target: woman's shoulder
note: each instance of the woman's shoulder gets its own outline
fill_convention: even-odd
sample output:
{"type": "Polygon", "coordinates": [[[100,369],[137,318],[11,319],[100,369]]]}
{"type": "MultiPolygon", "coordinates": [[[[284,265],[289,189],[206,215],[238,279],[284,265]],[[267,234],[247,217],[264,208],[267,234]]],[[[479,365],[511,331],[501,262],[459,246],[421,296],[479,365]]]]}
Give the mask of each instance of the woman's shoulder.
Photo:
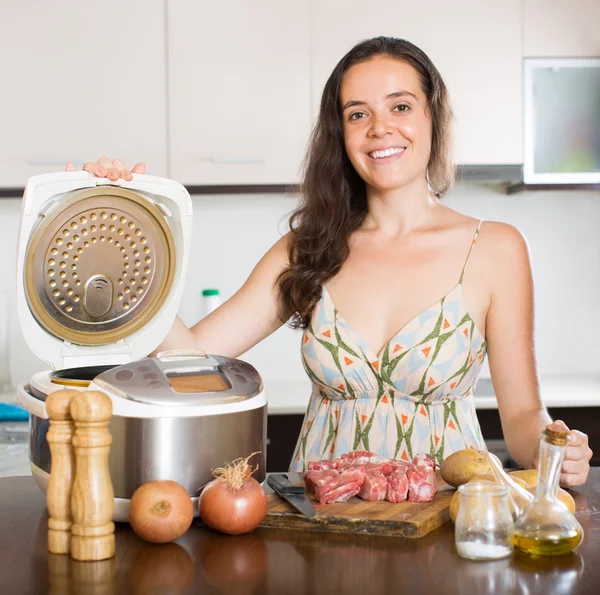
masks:
{"type": "Polygon", "coordinates": [[[526,276],[531,273],[531,263],[528,244],[523,234],[516,226],[502,222],[485,220],[481,227],[473,257],[473,269],[483,283],[487,282],[488,287],[494,291],[511,284],[515,283],[517,278],[521,278],[522,274],[526,276]]]}
{"type": "Polygon", "coordinates": [[[528,244],[526,239],[522,232],[516,227],[508,223],[497,221],[486,221],[482,224],[479,236],[480,236],[481,244],[485,250],[498,257],[519,256],[527,255],[529,250],[528,244]]]}
{"type": "Polygon", "coordinates": [[[465,235],[473,234],[478,229],[477,236],[478,250],[484,250],[489,251],[494,254],[505,254],[508,252],[517,252],[528,251],[528,245],[524,235],[518,228],[505,222],[482,219],[470,216],[448,208],[446,212],[446,220],[449,228],[453,228],[465,235]]]}

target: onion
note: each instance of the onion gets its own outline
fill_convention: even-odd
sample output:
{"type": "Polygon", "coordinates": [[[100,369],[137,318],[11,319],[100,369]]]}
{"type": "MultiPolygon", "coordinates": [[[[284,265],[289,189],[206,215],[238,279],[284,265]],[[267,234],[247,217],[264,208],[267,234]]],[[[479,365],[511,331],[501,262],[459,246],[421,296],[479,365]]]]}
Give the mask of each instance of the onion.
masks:
{"type": "Polygon", "coordinates": [[[165,543],[170,542],[180,537],[188,530],[192,523],[194,511],[190,495],[179,483],[169,480],[153,480],[140,485],[132,495],[129,512],[129,522],[134,532],[143,539],[152,543],[165,543]]]}
{"type": "Polygon", "coordinates": [[[200,517],[205,524],[218,531],[229,534],[234,535],[250,532],[259,525],[266,515],[267,511],[267,500],[261,485],[251,475],[253,471],[248,463],[249,457],[259,453],[254,453],[245,459],[241,458],[213,471],[214,480],[207,484],[200,495],[198,505],[200,517]]]}

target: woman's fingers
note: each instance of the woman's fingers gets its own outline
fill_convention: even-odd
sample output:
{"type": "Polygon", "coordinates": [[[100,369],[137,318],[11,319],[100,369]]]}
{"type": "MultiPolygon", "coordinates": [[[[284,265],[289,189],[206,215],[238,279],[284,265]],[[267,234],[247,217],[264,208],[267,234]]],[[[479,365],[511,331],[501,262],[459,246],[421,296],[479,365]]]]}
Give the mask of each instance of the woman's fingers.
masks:
{"type": "Polygon", "coordinates": [[[586,473],[588,467],[588,463],[586,459],[581,458],[574,459],[564,460],[561,470],[561,473],[569,475],[569,474],[578,475],[586,473]]]}
{"type": "MultiPolygon", "coordinates": [[[[102,157],[95,162],[86,162],[82,169],[89,172],[98,177],[104,177],[114,181],[121,178],[127,181],[131,181],[134,173],[139,174],[144,174],[146,169],[145,163],[139,162],[135,165],[131,171],[127,167],[121,159],[116,159],[112,160],[107,157],[102,157]]],[[[75,165],[71,162],[68,162],[65,171],[76,171],[75,165]]]]}
{"type": "Polygon", "coordinates": [[[122,160],[116,158],[113,162],[114,166],[116,167],[120,177],[128,181],[132,180],[132,175],[122,160]]]}
{"type": "Polygon", "coordinates": [[[590,467],[589,462],[593,454],[588,444],[588,436],[584,433],[577,430],[569,430],[565,423],[561,420],[557,420],[548,426],[549,429],[567,431],[569,432],[570,440],[567,446],[561,470],[560,481],[560,485],[564,487],[576,487],[584,484],[589,474],[590,467]]]}
{"type": "Polygon", "coordinates": [[[560,486],[564,488],[565,487],[572,488],[577,487],[582,485],[586,482],[589,472],[589,466],[587,471],[583,473],[579,474],[561,473],[560,478],[560,486]]]}
{"type": "Polygon", "coordinates": [[[573,430],[569,432],[569,434],[571,439],[569,443],[569,447],[588,447],[588,436],[584,433],[577,430],[573,430]]]}
{"type": "Polygon", "coordinates": [[[103,157],[98,160],[99,167],[106,172],[102,177],[105,177],[111,180],[116,181],[119,177],[119,172],[113,161],[106,157],[103,157]]]}
{"type": "Polygon", "coordinates": [[[106,177],[106,170],[100,166],[98,162],[86,162],[83,166],[83,170],[93,174],[98,177],[106,177]]]}
{"type": "Polygon", "coordinates": [[[145,163],[141,162],[139,162],[131,169],[132,173],[143,174],[145,173],[146,167],[145,163]]]}
{"type": "Polygon", "coordinates": [[[571,438],[565,453],[565,461],[577,461],[582,460],[587,464],[593,455],[592,451],[589,447],[588,440],[588,436],[584,433],[577,430],[572,430],[569,434],[571,438]]]}
{"type": "Polygon", "coordinates": [[[547,429],[557,431],[569,431],[569,429],[565,422],[561,420],[556,420],[547,426],[547,429]]]}

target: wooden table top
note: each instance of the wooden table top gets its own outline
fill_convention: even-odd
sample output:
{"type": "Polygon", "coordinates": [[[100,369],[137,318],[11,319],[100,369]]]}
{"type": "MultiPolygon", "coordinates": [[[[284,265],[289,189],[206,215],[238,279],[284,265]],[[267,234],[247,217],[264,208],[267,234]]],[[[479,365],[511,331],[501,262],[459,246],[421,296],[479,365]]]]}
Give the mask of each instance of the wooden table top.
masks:
{"type": "Polygon", "coordinates": [[[555,595],[598,593],[600,582],[600,468],[594,468],[585,486],[576,490],[577,515],[586,535],[575,554],[559,557],[535,558],[514,555],[510,558],[491,562],[474,562],[461,559],[455,552],[453,524],[449,522],[421,539],[302,532],[279,529],[259,529],[250,534],[233,537],[219,534],[196,524],[175,544],[151,545],[137,538],[127,524],[118,524],[116,532],[116,558],[100,562],[75,562],[68,556],[52,555],[47,552],[47,515],[44,498],[30,477],[0,478],[0,595],[73,594],[99,595],[120,594],[166,595],[189,593],[240,595],[354,594],[427,593],[461,594],[513,593],[555,595]]]}

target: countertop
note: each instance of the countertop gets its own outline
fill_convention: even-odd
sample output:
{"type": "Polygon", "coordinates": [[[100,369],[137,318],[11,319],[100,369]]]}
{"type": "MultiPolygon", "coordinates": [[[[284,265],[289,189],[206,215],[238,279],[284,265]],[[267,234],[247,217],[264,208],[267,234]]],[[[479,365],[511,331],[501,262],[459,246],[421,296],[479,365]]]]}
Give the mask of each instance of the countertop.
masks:
{"type": "MultiPolygon", "coordinates": [[[[542,377],[540,383],[542,399],[546,407],[581,407],[600,406],[600,377],[560,376],[562,377],[542,377]]],[[[283,381],[279,380],[271,381],[267,379],[264,382],[267,393],[268,407],[269,414],[305,414],[311,393],[311,384],[309,380],[283,381]]],[[[497,403],[492,384],[489,378],[481,377],[477,384],[475,392],[475,404],[477,409],[497,409],[497,403]]]]}
{"type": "MultiPolygon", "coordinates": [[[[542,400],[547,407],[579,407],[600,406],[600,377],[586,376],[561,376],[559,377],[542,377],[540,381],[542,400]]],[[[300,380],[277,380],[263,379],[267,396],[269,414],[305,414],[308,405],[312,388],[311,382],[307,378],[300,380]]],[[[475,403],[477,409],[494,409],[498,407],[490,378],[480,377],[475,389],[475,403]]],[[[0,394],[0,402],[16,403],[16,390],[0,394]]]]}
{"type": "Polygon", "coordinates": [[[536,558],[518,555],[492,562],[463,561],[455,552],[453,525],[449,522],[420,539],[307,532],[260,528],[247,535],[229,536],[219,534],[203,527],[195,521],[190,530],[174,544],[151,545],[137,538],[127,524],[118,524],[116,531],[116,558],[99,562],[75,562],[69,557],[47,553],[47,515],[44,498],[30,477],[0,478],[0,593],[8,595],[69,594],[142,594],[305,595],[419,593],[453,595],[487,594],[576,595],[597,593],[600,579],[600,468],[593,468],[586,485],[574,491],[578,518],[584,529],[584,539],[573,555],[536,558]]]}

